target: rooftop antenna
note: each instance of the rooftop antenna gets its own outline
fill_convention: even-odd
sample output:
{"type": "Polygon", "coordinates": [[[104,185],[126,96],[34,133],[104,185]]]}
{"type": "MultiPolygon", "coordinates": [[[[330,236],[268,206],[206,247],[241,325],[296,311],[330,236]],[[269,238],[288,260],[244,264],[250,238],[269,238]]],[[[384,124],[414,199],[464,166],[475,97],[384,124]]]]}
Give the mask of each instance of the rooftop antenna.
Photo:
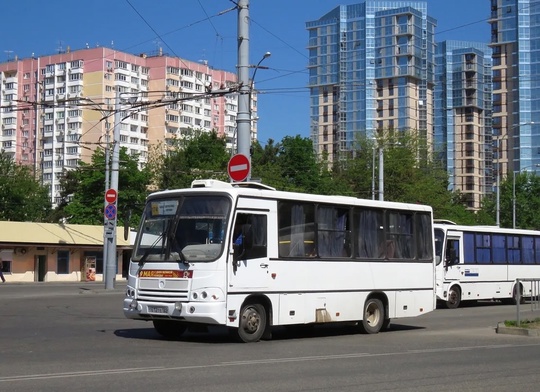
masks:
{"type": "Polygon", "coordinates": [[[201,59],[199,59],[199,62],[205,65],[208,65],[208,60],[206,58],[206,49],[202,49],[202,52],[201,59]]]}
{"type": "Polygon", "coordinates": [[[160,40],[158,39],[157,39],[152,42],[155,44],[156,48],[156,53],[160,53],[159,52],[161,48],[161,44],[162,44],[160,40]]]}
{"type": "Polygon", "coordinates": [[[11,50],[4,50],[4,54],[5,52],[6,54],[7,61],[10,61],[11,59],[11,54],[14,52],[11,50]]]}

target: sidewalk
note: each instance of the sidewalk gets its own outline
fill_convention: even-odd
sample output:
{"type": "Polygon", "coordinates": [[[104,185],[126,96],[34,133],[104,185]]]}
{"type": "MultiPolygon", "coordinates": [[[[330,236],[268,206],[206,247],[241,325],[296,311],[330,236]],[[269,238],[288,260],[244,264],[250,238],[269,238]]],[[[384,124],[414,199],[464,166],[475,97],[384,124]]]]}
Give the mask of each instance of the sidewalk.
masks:
{"type": "Polygon", "coordinates": [[[113,294],[122,296],[125,291],[127,282],[123,280],[121,281],[115,281],[113,289],[105,289],[105,282],[15,282],[11,283],[7,281],[4,283],[0,283],[0,298],[4,299],[9,298],[35,298],[57,296],[90,295],[109,295],[113,294]]]}

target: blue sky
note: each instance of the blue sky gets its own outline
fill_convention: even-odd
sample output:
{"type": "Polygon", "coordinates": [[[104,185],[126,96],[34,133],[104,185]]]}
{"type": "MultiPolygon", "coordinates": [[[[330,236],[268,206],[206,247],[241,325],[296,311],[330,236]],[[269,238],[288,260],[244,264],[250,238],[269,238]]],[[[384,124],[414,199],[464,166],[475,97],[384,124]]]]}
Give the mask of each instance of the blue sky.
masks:
{"type": "MultiPolygon", "coordinates": [[[[237,56],[237,13],[231,0],[102,0],[82,1],[64,0],[42,1],[21,0],[2,3],[2,21],[0,25],[0,62],[9,59],[51,54],[69,47],[73,50],[96,45],[112,47],[131,53],[154,52],[160,47],[168,54],[194,61],[204,60],[215,68],[236,72],[237,56]]],[[[305,22],[317,19],[340,4],[356,4],[360,1],[292,0],[250,0],[250,64],[256,64],[268,50],[273,55],[262,62],[270,69],[258,69],[255,82],[261,93],[259,97],[259,139],[263,145],[270,138],[279,141],[286,135],[309,137],[309,101],[306,46],[308,37],[305,22]]],[[[437,19],[436,40],[456,39],[489,42],[490,29],[487,20],[490,14],[490,0],[427,0],[429,14],[437,19]]]]}

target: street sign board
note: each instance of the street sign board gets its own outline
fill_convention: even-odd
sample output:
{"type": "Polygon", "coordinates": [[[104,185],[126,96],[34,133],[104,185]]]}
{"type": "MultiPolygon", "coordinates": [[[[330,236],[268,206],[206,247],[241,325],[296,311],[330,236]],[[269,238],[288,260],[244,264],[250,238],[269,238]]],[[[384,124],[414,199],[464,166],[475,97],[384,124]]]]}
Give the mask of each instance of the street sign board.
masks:
{"type": "Polygon", "coordinates": [[[228,173],[231,179],[238,182],[244,181],[248,177],[250,170],[250,163],[249,159],[246,155],[242,154],[236,154],[229,160],[228,167],[228,173]]]}
{"type": "Polygon", "coordinates": [[[105,218],[111,220],[116,218],[117,211],[116,206],[115,204],[108,204],[105,208],[104,212],[105,218]]]}
{"type": "Polygon", "coordinates": [[[105,193],[105,200],[109,203],[115,203],[117,199],[117,192],[115,189],[109,188],[105,193]]]}

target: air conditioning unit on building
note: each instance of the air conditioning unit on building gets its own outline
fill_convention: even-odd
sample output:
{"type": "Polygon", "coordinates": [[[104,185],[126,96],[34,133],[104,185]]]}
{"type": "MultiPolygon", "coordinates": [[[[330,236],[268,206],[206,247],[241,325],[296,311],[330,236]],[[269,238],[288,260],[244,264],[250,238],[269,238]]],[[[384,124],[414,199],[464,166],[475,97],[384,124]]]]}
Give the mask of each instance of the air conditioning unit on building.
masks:
{"type": "Polygon", "coordinates": [[[17,255],[25,255],[27,253],[27,249],[23,247],[18,247],[14,249],[14,253],[17,255]]]}

